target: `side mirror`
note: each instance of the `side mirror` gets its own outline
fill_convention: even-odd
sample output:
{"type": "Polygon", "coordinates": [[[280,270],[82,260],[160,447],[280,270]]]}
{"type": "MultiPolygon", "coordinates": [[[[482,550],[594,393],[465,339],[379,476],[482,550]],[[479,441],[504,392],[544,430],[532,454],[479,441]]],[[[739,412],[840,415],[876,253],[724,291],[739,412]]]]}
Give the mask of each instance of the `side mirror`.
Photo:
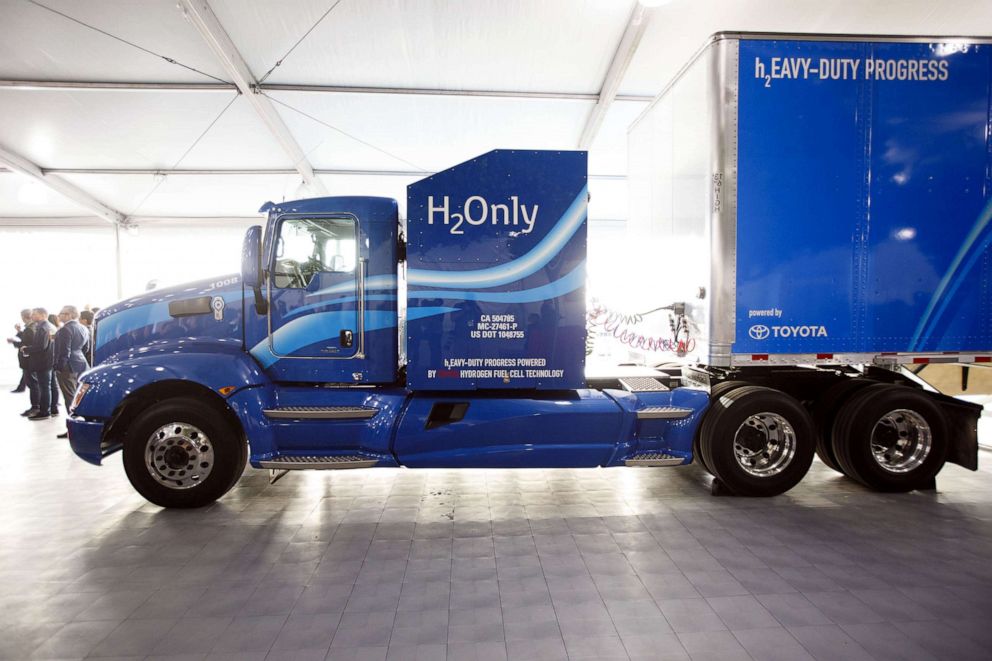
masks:
{"type": "Polygon", "coordinates": [[[262,230],[261,226],[252,226],[246,232],[242,248],[241,271],[242,284],[246,288],[251,288],[254,294],[256,311],[260,314],[266,314],[268,310],[267,302],[264,297],[261,290],[262,280],[261,255],[261,244],[262,230]]]}

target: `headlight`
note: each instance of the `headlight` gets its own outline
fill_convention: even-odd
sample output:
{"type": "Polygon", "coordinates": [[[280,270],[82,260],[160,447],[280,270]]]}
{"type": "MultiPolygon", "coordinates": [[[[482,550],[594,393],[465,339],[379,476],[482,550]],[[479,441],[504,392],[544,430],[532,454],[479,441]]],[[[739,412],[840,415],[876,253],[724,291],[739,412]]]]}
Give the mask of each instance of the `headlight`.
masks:
{"type": "Polygon", "coordinates": [[[90,383],[81,383],[78,387],[76,391],[71,405],[69,408],[69,413],[72,414],[81,402],[91,387],[90,383]]]}

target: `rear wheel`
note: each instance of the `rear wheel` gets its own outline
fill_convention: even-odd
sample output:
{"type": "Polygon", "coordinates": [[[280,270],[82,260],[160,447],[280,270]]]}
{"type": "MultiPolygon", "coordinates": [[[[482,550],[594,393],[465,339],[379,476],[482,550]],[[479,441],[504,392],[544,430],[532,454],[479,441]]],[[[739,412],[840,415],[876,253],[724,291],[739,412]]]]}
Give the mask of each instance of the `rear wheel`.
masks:
{"type": "Polygon", "coordinates": [[[811,408],[811,415],[817,431],[816,454],[824,464],[835,471],[843,473],[843,469],[838,462],[832,446],[833,430],[837,415],[842,407],[848,399],[860,390],[877,383],[869,379],[861,378],[847,378],[836,383],[826,390],[816,399],[811,408]]]}
{"type": "Polygon", "coordinates": [[[808,470],[814,454],[815,432],[809,415],[799,402],[787,394],[766,387],[746,386],[732,389],[714,400],[701,425],[700,450],[706,464],[731,492],[744,496],[771,496],[784,493],[800,482],[808,470]]]}
{"type": "Polygon", "coordinates": [[[233,487],[243,471],[247,458],[247,448],[240,436],[214,408],[191,398],[174,398],[153,405],[136,418],[127,431],[123,451],[123,463],[130,482],[141,495],[152,503],[168,508],[194,508],[212,503],[233,487]]]}
{"type": "Polygon", "coordinates": [[[927,487],[945,463],[947,448],[947,423],[941,411],[927,395],[911,387],[885,384],[878,384],[865,389],[851,397],[837,415],[833,440],[833,448],[838,461],[848,476],[875,490],[902,492],[927,487]]]}
{"type": "MultiPolygon", "coordinates": [[[[718,383],[710,389],[710,401],[712,402],[717,400],[726,393],[737,388],[749,385],[743,381],[728,380],[718,383]]],[[[701,426],[697,430],[694,437],[693,448],[693,455],[707,472],[713,474],[712,470],[707,463],[701,451],[699,442],[701,430],[701,426]]]]}

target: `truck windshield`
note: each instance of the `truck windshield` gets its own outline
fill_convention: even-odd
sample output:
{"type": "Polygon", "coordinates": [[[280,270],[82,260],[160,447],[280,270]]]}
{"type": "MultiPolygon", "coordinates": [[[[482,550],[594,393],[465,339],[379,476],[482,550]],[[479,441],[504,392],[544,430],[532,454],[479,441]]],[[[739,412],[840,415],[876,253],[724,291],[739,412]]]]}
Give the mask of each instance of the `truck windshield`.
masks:
{"type": "Polygon", "coordinates": [[[273,276],[273,286],[284,288],[307,288],[317,273],[354,273],[357,257],[355,221],[351,218],[290,218],[281,222],[276,249],[276,260],[273,276]]]}

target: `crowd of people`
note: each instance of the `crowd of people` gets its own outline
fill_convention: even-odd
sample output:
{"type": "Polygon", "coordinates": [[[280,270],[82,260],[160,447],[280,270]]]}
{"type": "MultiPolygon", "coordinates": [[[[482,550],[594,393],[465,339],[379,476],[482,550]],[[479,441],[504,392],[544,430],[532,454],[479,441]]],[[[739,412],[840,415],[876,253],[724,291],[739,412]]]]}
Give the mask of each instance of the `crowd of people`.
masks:
{"type": "MultiPolygon", "coordinates": [[[[49,314],[45,307],[21,310],[22,323],[15,325],[16,336],[6,339],[18,352],[18,359],[22,374],[19,384],[12,393],[29,392],[30,406],[21,415],[32,421],[49,419],[59,415],[59,399],[60,393],[67,412],[77,389],[79,375],[89,367],[93,340],[92,327],[94,315],[98,308],[79,310],[73,305],[65,305],[58,314],[49,314]]],[[[67,438],[67,432],[59,433],[57,438],[67,438]]]]}

